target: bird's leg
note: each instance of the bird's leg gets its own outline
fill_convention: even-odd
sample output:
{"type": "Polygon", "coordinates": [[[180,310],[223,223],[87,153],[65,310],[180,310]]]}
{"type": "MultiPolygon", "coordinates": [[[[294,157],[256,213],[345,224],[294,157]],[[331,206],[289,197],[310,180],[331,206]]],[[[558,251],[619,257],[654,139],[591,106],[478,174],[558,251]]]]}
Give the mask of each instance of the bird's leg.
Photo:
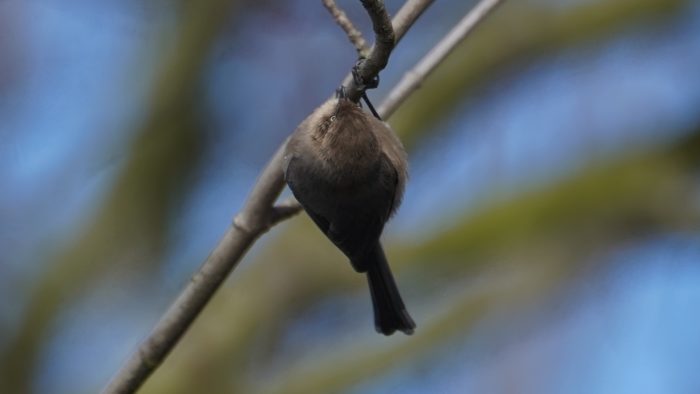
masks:
{"type": "Polygon", "coordinates": [[[371,103],[366,93],[366,90],[371,89],[378,87],[379,83],[379,76],[375,75],[371,80],[367,81],[359,74],[359,67],[365,59],[361,57],[352,69],[352,75],[355,83],[362,92],[362,98],[365,102],[373,115],[381,121],[382,120],[380,116],[375,109],[371,103]]]}

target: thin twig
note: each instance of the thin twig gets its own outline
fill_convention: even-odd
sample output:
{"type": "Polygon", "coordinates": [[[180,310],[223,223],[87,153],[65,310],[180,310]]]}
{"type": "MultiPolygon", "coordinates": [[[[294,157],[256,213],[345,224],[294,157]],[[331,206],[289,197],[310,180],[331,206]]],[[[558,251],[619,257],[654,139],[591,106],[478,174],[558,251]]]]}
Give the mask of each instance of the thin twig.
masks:
{"type": "MultiPolygon", "coordinates": [[[[266,166],[255,185],[243,209],[235,218],[233,223],[198,271],[164,314],[153,330],[112,379],[102,393],[112,394],[134,393],[161,363],[178,342],[229,274],[236,266],[257,238],[277,223],[290,217],[301,209],[296,201],[290,200],[274,205],[285,184],[282,172],[282,164],[285,141],[266,166]]],[[[396,40],[400,39],[426,8],[431,4],[432,0],[409,0],[398,13],[393,23],[396,31],[396,40]]],[[[375,44],[371,53],[388,57],[395,42],[392,37],[389,51],[383,49],[389,42],[375,44]]],[[[384,61],[366,67],[365,72],[374,67],[375,76],[386,64],[386,57],[384,61]]],[[[392,108],[384,103],[380,112],[386,118],[392,113],[385,108],[392,108]]],[[[373,18],[373,24],[383,24],[382,18],[373,18]]],[[[363,0],[363,4],[371,2],[363,0]]]]}
{"type": "Polygon", "coordinates": [[[334,0],[322,0],[323,4],[333,17],[338,25],[344,30],[348,38],[355,48],[359,56],[363,58],[369,56],[369,48],[360,31],[356,28],[343,10],[338,7],[334,0]]]}
{"type": "Polygon", "coordinates": [[[273,213],[271,219],[270,227],[279,222],[287,219],[295,215],[301,211],[302,207],[298,201],[293,197],[291,197],[274,206],[273,209],[273,213]]]}
{"type": "Polygon", "coordinates": [[[284,215],[272,206],[284,187],[284,182],[281,169],[284,147],[284,143],[272,158],[261,174],[242,211],[236,216],[232,225],[201,267],[165,313],[150,334],[117,373],[102,393],[134,393],[162,362],[206,305],[217,290],[257,238],[279,221],[289,217],[301,209],[288,204],[284,215]]]}
{"type": "MultiPolygon", "coordinates": [[[[390,55],[395,45],[395,35],[391,20],[382,0],[360,0],[363,6],[369,15],[372,21],[373,29],[375,33],[375,42],[368,56],[360,61],[357,67],[357,76],[363,81],[370,81],[377,77],[378,73],[386,67],[390,55]]],[[[346,97],[355,102],[359,101],[360,97],[364,94],[365,88],[364,84],[359,84],[352,78],[344,84],[346,97]]]]}
{"type": "Polygon", "coordinates": [[[449,33],[418,62],[414,68],[404,74],[402,78],[399,82],[391,91],[380,107],[378,112],[385,118],[392,114],[412,92],[419,88],[422,83],[427,77],[446,57],[460,43],[471,33],[478,24],[482,21],[500,4],[505,0],[481,0],[449,33]]]}
{"type": "MultiPolygon", "coordinates": [[[[407,0],[406,2],[393,18],[392,22],[395,38],[395,43],[398,44],[405,34],[422,14],[435,0],[407,0]]],[[[344,79],[342,85],[347,87],[353,82],[353,77],[349,72],[344,79]]],[[[388,118],[388,115],[384,114],[380,111],[378,111],[381,117],[384,119],[388,118]]]]}
{"type": "Polygon", "coordinates": [[[398,44],[403,37],[413,24],[434,1],[435,0],[408,0],[396,14],[392,20],[395,36],[395,44],[398,44]]]}

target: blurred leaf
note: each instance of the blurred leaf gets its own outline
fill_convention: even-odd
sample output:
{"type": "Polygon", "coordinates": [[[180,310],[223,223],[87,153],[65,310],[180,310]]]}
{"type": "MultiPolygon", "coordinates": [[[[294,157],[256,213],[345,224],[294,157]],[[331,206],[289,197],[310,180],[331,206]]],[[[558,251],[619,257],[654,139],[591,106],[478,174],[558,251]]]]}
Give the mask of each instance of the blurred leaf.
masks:
{"type": "Polygon", "coordinates": [[[412,95],[397,111],[390,121],[395,130],[400,130],[403,142],[409,149],[415,145],[422,134],[430,132],[432,125],[448,118],[465,97],[472,95],[482,86],[502,75],[521,67],[524,63],[572,46],[606,38],[633,24],[675,15],[688,4],[687,0],[618,0],[610,1],[579,2],[576,6],[554,7],[545,4],[539,5],[532,2],[507,2],[494,13],[477,31],[461,44],[425,82],[419,91],[412,95]]]}
{"type": "Polygon", "coordinates": [[[172,44],[172,48],[156,55],[164,58],[160,65],[161,75],[154,83],[151,99],[145,120],[136,132],[125,165],[101,207],[57,257],[47,263],[44,274],[36,284],[16,337],[0,358],[0,379],[3,383],[3,389],[15,393],[28,392],[35,361],[56,316],[86,287],[95,284],[99,275],[109,268],[118,265],[148,262],[159,264],[167,229],[169,209],[182,195],[187,172],[194,166],[200,152],[196,95],[202,68],[212,42],[230,12],[233,1],[211,0],[185,4],[183,8],[181,29],[172,44]]]}
{"type": "MultiPolygon", "coordinates": [[[[332,392],[377,375],[396,365],[389,360],[415,357],[468,331],[484,310],[543,299],[579,273],[593,257],[624,241],[662,232],[696,229],[700,213],[692,203],[693,189],[689,186],[699,163],[693,153],[700,149],[699,133],[673,146],[633,154],[580,172],[549,187],[532,191],[508,201],[496,201],[484,206],[478,214],[465,216],[458,225],[432,237],[421,244],[392,245],[392,266],[397,273],[404,272],[401,281],[417,283],[413,288],[429,299],[432,291],[425,285],[436,280],[462,281],[467,277],[480,275],[484,269],[501,265],[504,277],[496,280],[508,284],[476,296],[469,294],[448,308],[448,312],[436,321],[423,322],[412,340],[390,340],[391,346],[356,340],[348,346],[336,345],[331,354],[323,356],[324,349],[305,349],[311,356],[301,358],[284,370],[267,388],[287,392],[332,392]],[[519,280],[507,282],[513,276],[519,280]]],[[[254,377],[265,372],[249,370],[252,357],[275,357],[274,347],[291,319],[332,294],[341,295],[366,285],[361,275],[354,274],[340,254],[304,218],[302,227],[292,222],[283,234],[270,241],[252,265],[237,273],[230,286],[225,287],[147,388],[151,392],[185,393],[193,390],[202,379],[221,391],[254,392],[261,388],[254,377]]],[[[366,328],[372,336],[370,305],[367,299],[366,328]]],[[[269,360],[254,363],[262,368],[273,361],[269,360]]]]}
{"type": "MultiPolygon", "coordinates": [[[[435,236],[418,247],[404,245],[393,265],[398,273],[409,264],[412,268],[406,275],[416,275],[415,284],[433,283],[436,277],[450,278],[430,289],[423,288],[422,297],[428,297],[437,289],[450,288],[470,277],[489,278],[484,286],[467,285],[465,291],[448,305],[441,299],[437,310],[445,310],[436,319],[420,324],[413,338],[386,339],[384,345],[356,341],[291,365],[273,381],[259,383],[250,391],[280,393],[339,392],[397,367],[397,360],[414,360],[467,334],[486,312],[507,309],[514,310],[545,299],[600,260],[595,258],[619,243],[669,231],[697,231],[700,207],[692,203],[695,196],[692,186],[693,175],[700,167],[700,156],[689,156],[700,149],[700,131],[676,145],[659,151],[640,154],[585,171],[550,187],[486,207],[478,215],[465,217],[459,225],[435,236]]],[[[315,270],[323,262],[319,261],[301,269],[315,270]]],[[[315,284],[304,281],[307,288],[315,284]]]]}
{"type": "MultiPolygon", "coordinates": [[[[352,345],[306,349],[291,365],[270,377],[264,369],[279,355],[279,344],[289,323],[322,300],[332,296],[342,296],[366,286],[363,276],[354,274],[342,255],[304,218],[275,230],[275,237],[265,240],[251,266],[240,267],[163,366],[146,385],[143,392],[187,393],[199,390],[203,381],[213,392],[255,392],[261,389],[303,392],[335,392],[382,373],[396,365],[392,360],[410,358],[467,332],[485,310],[540,299],[566,283],[592,255],[603,252],[626,237],[637,237],[670,229],[690,229],[698,214],[690,206],[689,173],[698,168],[688,160],[687,149],[698,149],[697,138],[690,138],[684,145],[651,147],[647,151],[618,156],[614,161],[584,170],[552,186],[528,192],[511,200],[496,200],[484,205],[478,214],[465,215],[459,225],[435,235],[423,243],[390,247],[392,266],[403,275],[401,280],[419,284],[446,277],[455,282],[479,273],[484,267],[513,262],[525,263],[526,269],[508,265],[507,273],[522,274],[522,280],[477,295],[469,294],[454,302],[440,318],[420,324],[416,337],[379,343],[372,331],[370,337],[352,338],[352,345]],[[260,385],[262,379],[272,383],[260,385]]],[[[425,85],[424,89],[406,104],[395,118],[396,129],[409,130],[409,140],[414,142],[439,122],[476,83],[493,77],[495,70],[514,67],[518,62],[585,41],[611,35],[627,24],[670,14],[684,1],[625,0],[618,2],[598,2],[560,13],[552,13],[533,5],[509,4],[511,11],[493,20],[471,39],[425,85]]],[[[367,298],[366,330],[371,331],[370,303],[367,298]]],[[[430,300],[428,289],[418,286],[421,295],[430,300]]],[[[344,336],[335,342],[348,344],[344,336]]]]}

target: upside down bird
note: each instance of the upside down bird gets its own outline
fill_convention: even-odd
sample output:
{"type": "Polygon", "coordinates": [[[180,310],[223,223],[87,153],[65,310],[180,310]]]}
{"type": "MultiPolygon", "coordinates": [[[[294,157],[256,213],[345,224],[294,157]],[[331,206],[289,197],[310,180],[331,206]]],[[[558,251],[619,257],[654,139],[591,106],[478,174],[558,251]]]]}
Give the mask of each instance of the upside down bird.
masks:
{"type": "Polygon", "coordinates": [[[410,335],[416,326],[405,308],[379,240],[384,225],[400,204],[407,175],[406,153],[399,139],[385,123],[364,112],[359,105],[345,98],[341,90],[337,96],[324,103],[305,119],[289,139],[284,154],[284,177],[294,195],[317,226],[349,259],[354,269],[367,275],[373,305],[376,331],[385,335],[390,335],[398,330],[410,335]]]}

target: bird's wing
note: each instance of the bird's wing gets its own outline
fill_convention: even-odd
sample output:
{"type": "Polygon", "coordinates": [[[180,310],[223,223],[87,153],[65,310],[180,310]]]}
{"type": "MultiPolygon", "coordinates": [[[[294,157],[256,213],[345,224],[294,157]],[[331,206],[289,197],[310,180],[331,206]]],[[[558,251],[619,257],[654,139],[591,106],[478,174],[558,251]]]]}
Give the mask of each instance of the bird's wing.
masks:
{"type": "Polygon", "coordinates": [[[303,187],[303,183],[298,178],[304,174],[303,169],[299,168],[299,160],[290,156],[284,169],[285,180],[295,197],[299,202],[307,213],[324,234],[327,234],[330,224],[328,220],[319,213],[313,210],[313,201],[318,198],[313,191],[303,187]]]}
{"type": "Polygon", "coordinates": [[[398,174],[389,160],[383,156],[380,170],[377,171],[377,178],[373,179],[366,187],[359,188],[356,192],[348,196],[346,201],[339,202],[329,228],[326,234],[351,260],[355,269],[363,273],[366,269],[363,263],[367,255],[373,252],[383,230],[385,223],[389,218],[394,208],[395,196],[398,180],[398,174]]]}
{"type": "Polygon", "coordinates": [[[374,250],[381,234],[384,224],[391,214],[394,207],[398,175],[388,159],[383,156],[381,165],[383,166],[377,173],[377,178],[373,179],[366,187],[361,187],[349,193],[339,196],[335,201],[321,200],[328,197],[319,195],[318,190],[313,190],[306,187],[299,177],[304,176],[303,164],[299,159],[291,158],[288,163],[285,173],[285,179],[290,188],[297,199],[311,218],[326,236],[350,259],[354,269],[360,272],[365,272],[367,268],[364,263],[366,256],[374,250]]]}

